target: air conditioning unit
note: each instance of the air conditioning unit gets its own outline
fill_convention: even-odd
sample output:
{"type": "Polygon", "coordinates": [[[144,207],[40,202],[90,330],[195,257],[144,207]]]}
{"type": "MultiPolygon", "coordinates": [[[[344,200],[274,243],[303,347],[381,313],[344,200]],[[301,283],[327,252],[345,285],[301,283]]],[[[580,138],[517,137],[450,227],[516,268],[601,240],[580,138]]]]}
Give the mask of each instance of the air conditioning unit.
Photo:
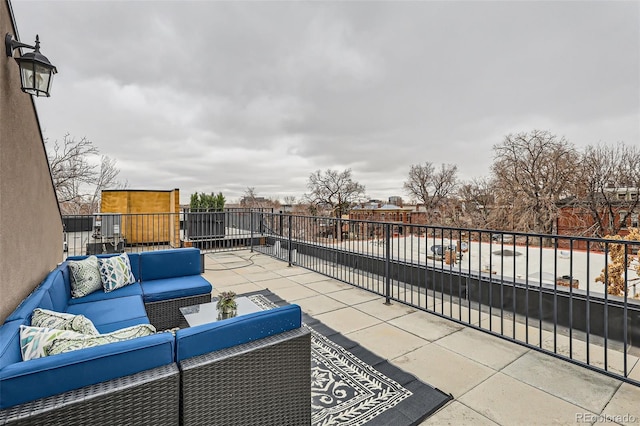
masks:
{"type": "Polygon", "coordinates": [[[87,243],[87,255],[106,253],[119,253],[124,252],[126,242],[126,238],[122,233],[122,214],[116,213],[100,213],[93,216],[93,231],[92,238],[87,243]]]}
{"type": "Polygon", "coordinates": [[[101,214],[102,222],[102,229],[101,227],[102,236],[106,238],[114,238],[121,237],[121,214],[101,214]]]}

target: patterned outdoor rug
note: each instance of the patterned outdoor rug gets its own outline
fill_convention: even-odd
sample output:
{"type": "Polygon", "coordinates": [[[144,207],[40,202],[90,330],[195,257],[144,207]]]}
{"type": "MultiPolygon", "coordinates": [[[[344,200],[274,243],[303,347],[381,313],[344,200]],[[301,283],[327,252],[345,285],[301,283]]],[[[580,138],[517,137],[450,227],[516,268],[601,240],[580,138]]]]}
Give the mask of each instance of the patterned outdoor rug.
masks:
{"type": "MultiPolygon", "coordinates": [[[[372,425],[416,425],[452,399],[451,396],[418,380],[413,376],[396,367],[316,320],[303,313],[303,324],[312,332],[312,425],[317,426],[339,425],[343,426],[372,425]]],[[[243,295],[248,297],[256,304],[264,309],[271,309],[288,303],[267,290],[243,295]]]]}

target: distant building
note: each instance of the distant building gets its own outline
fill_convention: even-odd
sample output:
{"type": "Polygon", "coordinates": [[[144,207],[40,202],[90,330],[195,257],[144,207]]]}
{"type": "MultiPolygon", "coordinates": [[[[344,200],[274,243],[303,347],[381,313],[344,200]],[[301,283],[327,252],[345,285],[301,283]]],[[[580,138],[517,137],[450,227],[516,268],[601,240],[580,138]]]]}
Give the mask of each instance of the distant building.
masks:
{"type": "MultiPolygon", "coordinates": [[[[623,237],[629,234],[629,228],[640,228],[640,203],[638,199],[638,188],[612,188],[611,191],[617,193],[608,203],[602,205],[597,213],[600,218],[606,234],[612,234],[619,230],[617,234],[623,237]]],[[[559,213],[556,225],[556,231],[557,235],[576,236],[592,236],[598,226],[594,219],[590,204],[574,199],[565,199],[558,203],[559,213]]]]}
{"type": "Polygon", "coordinates": [[[358,221],[367,221],[365,222],[355,222],[351,223],[351,232],[361,237],[369,238],[380,237],[384,232],[384,228],[379,224],[375,225],[367,222],[390,222],[394,225],[393,230],[393,234],[404,234],[413,230],[406,230],[407,225],[419,223],[415,220],[424,214],[424,212],[419,212],[416,206],[407,206],[401,207],[397,205],[389,204],[383,204],[375,200],[370,200],[369,202],[363,203],[352,208],[349,213],[349,219],[358,221]]]}
{"type": "Polygon", "coordinates": [[[410,207],[402,207],[391,204],[382,204],[369,202],[352,208],[349,213],[349,219],[376,221],[385,221],[401,223],[411,223],[410,217],[414,209],[410,207]]]}
{"type": "Polygon", "coordinates": [[[390,198],[389,196],[388,202],[389,204],[401,207],[403,207],[403,201],[402,197],[398,196],[391,196],[390,198]]]}
{"type": "Polygon", "coordinates": [[[245,196],[240,199],[240,205],[243,206],[253,206],[260,205],[268,203],[272,202],[271,201],[264,197],[251,197],[245,196]]]}

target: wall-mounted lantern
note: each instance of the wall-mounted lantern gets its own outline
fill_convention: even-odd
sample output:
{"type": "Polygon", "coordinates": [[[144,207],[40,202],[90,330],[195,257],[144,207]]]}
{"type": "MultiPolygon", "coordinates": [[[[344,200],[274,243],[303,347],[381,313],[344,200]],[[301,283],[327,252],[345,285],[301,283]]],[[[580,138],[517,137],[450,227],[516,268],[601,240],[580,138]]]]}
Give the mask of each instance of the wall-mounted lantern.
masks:
{"type": "Polygon", "coordinates": [[[8,32],[5,37],[5,42],[7,57],[13,57],[13,50],[22,47],[33,49],[35,50],[32,52],[25,53],[20,57],[14,59],[18,62],[20,68],[21,86],[22,91],[37,96],[45,96],[49,97],[52,83],[53,75],[57,73],[56,67],[50,63],[48,59],[40,53],[40,47],[39,36],[36,35],[35,47],[15,40],[8,32]]]}

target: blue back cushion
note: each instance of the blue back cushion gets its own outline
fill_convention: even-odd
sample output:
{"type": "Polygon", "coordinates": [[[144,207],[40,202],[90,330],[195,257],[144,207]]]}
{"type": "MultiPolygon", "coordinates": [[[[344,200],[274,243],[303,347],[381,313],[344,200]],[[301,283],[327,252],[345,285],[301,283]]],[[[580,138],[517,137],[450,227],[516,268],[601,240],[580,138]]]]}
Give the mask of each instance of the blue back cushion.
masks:
{"type": "Polygon", "coordinates": [[[20,350],[19,333],[19,328],[21,324],[25,324],[25,320],[13,320],[15,321],[5,322],[0,328],[0,371],[7,365],[22,361],[22,358],[20,350]]]}
{"type": "Polygon", "coordinates": [[[143,294],[141,284],[138,282],[130,284],[110,292],[105,292],[101,290],[96,291],[88,295],[78,298],[72,298],[68,300],[69,305],[111,299],[130,296],[142,296],[143,294]]]}
{"type": "Polygon", "coordinates": [[[172,333],[158,333],[152,335],[115,343],[111,343],[57,355],[35,359],[24,362],[13,363],[0,370],[0,409],[90,385],[125,376],[164,365],[174,363],[174,339],[172,333]]]}
{"type": "Polygon", "coordinates": [[[140,253],[140,277],[143,282],[151,280],[170,278],[192,275],[200,275],[201,271],[201,261],[200,250],[196,248],[182,248],[177,249],[150,251],[140,253]]]}
{"type": "MultiPolygon", "coordinates": [[[[65,285],[65,277],[61,270],[57,269],[55,275],[54,275],[48,290],[49,295],[53,304],[53,310],[58,312],[62,312],[66,311],[68,299],[70,298],[70,291],[68,281],[65,285]]],[[[67,276],[68,279],[68,273],[67,276]]]]}
{"type": "MultiPolygon", "coordinates": [[[[47,309],[53,309],[54,305],[50,293],[50,288],[53,283],[60,275],[60,265],[58,267],[48,274],[40,285],[25,299],[21,303],[7,318],[5,322],[21,319],[29,318],[35,308],[40,307],[47,309]]],[[[63,304],[66,308],[66,296],[63,304]]]]}

